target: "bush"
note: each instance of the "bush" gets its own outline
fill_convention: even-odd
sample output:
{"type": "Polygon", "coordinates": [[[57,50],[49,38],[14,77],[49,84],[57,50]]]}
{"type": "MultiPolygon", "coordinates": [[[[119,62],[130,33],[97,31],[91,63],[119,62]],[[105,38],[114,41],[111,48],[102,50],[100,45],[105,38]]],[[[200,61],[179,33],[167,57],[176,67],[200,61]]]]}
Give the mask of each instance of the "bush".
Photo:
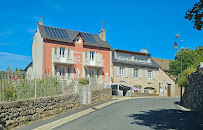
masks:
{"type": "Polygon", "coordinates": [[[189,81],[188,82],[188,78],[191,73],[196,71],[196,69],[195,68],[191,66],[192,67],[190,67],[183,71],[182,77],[178,78],[177,82],[179,86],[183,87],[187,86],[189,81]]]}
{"type": "Polygon", "coordinates": [[[83,78],[79,80],[79,82],[80,84],[89,85],[89,79],[87,78],[83,78]]]}

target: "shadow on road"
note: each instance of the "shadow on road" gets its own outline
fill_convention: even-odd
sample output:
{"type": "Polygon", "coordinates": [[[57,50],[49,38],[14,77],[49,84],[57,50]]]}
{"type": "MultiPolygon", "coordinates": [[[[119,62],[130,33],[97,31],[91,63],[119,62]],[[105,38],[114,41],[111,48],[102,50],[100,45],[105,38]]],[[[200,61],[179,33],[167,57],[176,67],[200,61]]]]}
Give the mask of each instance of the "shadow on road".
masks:
{"type": "Polygon", "coordinates": [[[185,111],[174,109],[162,109],[158,110],[142,111],[139,111],[143,113],[141,114],[134,114],[127,116],[132,118],[135,120],[130,124],[136,124],[144,126],[148,126],[154,129],[203,129],[203,116],[199,115],[197,112],[189,111],[185,111]]]}

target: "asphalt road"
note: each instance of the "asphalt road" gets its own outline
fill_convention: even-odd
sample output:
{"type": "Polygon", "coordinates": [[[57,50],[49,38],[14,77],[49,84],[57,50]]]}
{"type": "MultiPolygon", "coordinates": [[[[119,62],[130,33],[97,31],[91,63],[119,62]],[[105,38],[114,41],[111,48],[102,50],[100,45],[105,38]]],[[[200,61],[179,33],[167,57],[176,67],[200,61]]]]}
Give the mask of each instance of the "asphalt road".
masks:
{"type": "Polygon", "coordinates": [[[175,103],[180,99],[177,98],[141,98],[137,99],[134,99],[116,103],[101,109],[95,111],[63,125],[55,128],[55,130],[93,130],[133,130],[162,129],[203,129],[203,116],[195,112],[181,110],[175,103]]]}

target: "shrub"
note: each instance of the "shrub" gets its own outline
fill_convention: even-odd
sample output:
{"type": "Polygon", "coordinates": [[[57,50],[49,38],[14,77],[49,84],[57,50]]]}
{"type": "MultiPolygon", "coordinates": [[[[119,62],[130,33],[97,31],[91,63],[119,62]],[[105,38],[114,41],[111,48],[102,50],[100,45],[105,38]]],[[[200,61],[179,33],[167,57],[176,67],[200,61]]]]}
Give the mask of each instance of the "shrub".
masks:
{"type": "Polygon", "coordinates": [[[83,78],[79,80],[79,82],[80,84],[89,85],[89,79],[87,78],[83,78]]]}
{"type": "Polygon", "coordinates": [[[197,70],[195,68],[191,66],[192,67],[190,67],[183,71],[182,77],[179,77],[177,81],[178,85],[182,87],[183,87],[187,86],[189,81],[188,80],[189,75],[193,72],[197,70]]]}

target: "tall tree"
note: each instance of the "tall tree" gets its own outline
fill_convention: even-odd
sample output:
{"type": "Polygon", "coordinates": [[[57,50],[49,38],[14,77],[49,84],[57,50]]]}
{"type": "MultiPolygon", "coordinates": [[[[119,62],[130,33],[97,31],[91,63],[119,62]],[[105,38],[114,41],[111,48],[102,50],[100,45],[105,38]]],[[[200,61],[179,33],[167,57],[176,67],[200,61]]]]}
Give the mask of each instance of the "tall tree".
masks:
{"type": "Polygon", "coordinates": [[[194,4],[194,6],[186,12],[185,17],[185,19],[189,19],[187,20],[192,21],[193,24],[194,22],[194,29],[201,30],[203,27],[203,19],[202,21],[203,15],[203,0],[200,0],[198,3],[194,4]]]}
{"type": "MultiPolygon", "coordinates": [[[[190,49],[191,48],[182,48],[182,70],[184,71],[188,67],[194,64],[195,58],[195,51],[190,49]]],[[[180,72],[181,68],[181,48],[176,54],[174,60],[171,61],[169,65],[170,65],[169,74],[172,75],[176,76],[177,78],[180,75],[181,71],[180,72]]]]}

